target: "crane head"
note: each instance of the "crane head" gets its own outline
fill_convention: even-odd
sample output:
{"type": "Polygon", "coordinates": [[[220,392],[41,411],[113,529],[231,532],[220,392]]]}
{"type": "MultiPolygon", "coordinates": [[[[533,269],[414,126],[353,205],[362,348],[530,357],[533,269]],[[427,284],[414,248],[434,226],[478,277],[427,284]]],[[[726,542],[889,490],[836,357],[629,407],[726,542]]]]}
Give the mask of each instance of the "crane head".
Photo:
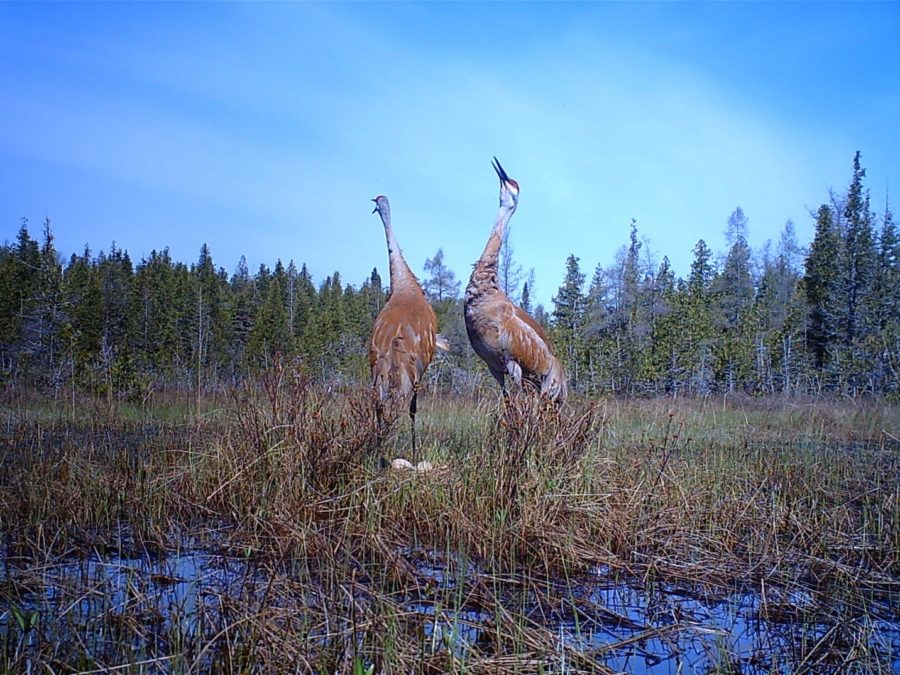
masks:
{"type": "Polygon", "coordinates": [[[389,222],[390,218],[390,206],[387,196],[380,195],[371,200],[376,203],[372,213],[379,213],[384,223],[389,222]]]}
{"type": "Polygon", "coordinates": [[[500,180],[500,205],[509,208],[514,209],[517,205],[519,193],[519,186],[516,180],[509,177],[495,156],[494,156],[492,164],[500,180]]]}

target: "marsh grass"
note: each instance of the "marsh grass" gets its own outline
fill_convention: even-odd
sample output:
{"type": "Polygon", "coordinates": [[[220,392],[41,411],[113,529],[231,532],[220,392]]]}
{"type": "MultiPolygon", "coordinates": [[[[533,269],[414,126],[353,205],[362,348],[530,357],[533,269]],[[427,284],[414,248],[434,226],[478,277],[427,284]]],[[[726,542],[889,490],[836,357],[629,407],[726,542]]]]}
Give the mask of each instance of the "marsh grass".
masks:
{"type": "MultiPolygon", "coordinates": [[[[750,588],[762,621],[809,626],[781,658],[791,671],[836,666],[848,656],[872,671],[891,671],[891,655],[877,649],[875,620],[896,623],[900,598],[900,482],[897,408],[888,405],[782,401],[577,401],[563,410],[524,395],[484,396],[475,402],[436,396],[419,410],[421,451],[436,465],[429,473],[384,471],[379,459],[409,453],[408,425],[398,421],[380,445],[368,393],[323,388],[290,371],[276,370],[235,390],[193,418],[166,404],[161,418],[121,410],[101,419],[91,409],[80,416],[45,405],[8,413],[0,453],[0,515],[5,571],[0,582],[0,669],[90,670],[129,664],[132,672],[284,670],[334,672],[599,672],[621,650],[696,628],[693,621],[641,622],[592,601],[586,591],[597,578],[636,585],[649,594],[677,587],[713,601],[750,588]],[[205,600],[175,616],[159,604],[167,586],[181,588],[181,573],[164,567],[186,547],[232,563],[237,569],[196,593],[205,600]],[[150,561],[119,591],[120,575],[101,576],[91,564],[110,559],[150,561]],[[628,635],[588,646],[578,637],[612,624],[628,635]],[[62,572],[78,558],[85,565],[81,584],[62,572]],[[103,601],[86,608],[86,597],[103,601]]],[[[726,673],[734,655],[725,650],[710,665],[726,673]]]]}

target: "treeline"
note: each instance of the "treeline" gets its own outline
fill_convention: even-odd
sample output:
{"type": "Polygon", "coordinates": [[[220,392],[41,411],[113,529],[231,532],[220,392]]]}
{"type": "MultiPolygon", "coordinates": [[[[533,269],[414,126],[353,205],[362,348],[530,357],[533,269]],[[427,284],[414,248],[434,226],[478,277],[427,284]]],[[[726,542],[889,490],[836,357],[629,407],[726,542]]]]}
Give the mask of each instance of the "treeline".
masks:
{"type": "Polygon", "coordinates": [[[366,348],[369,331],[386,295],[377,271],[357,289],[343,283],[337,271],[316,288],[306,268],[278,262],[272,270],[263,264],[252,276],[243,257],[231,278],[222,267],[216,268],[206,244],[194,265],[173,261],[167,249],[153,252],[135,266],[126,251],[113,246],[109,252],[93,255],[89,249],[61,264],[49,224],[45,221],[41,243],[32,238],[24,221],[15,242],[0,251],[0,371],[5,381],[55,392],[74,386],[95,392],[142,396],[163,384],[194,388],[236,381],[250,372],[271,366],[276,355],[284,364],[297,357],[315,374],[360,377],[367,371],[366,348]]]}
{"type": "MultiPolygon", "coordinates": [[[[549,310],[532,306],[533,276],[526,280],[507,242],[502,251],[500,277],[505,290],[544,324],[569,372],[572,389],[589,394],[605,392],[645,395],[742,391],[755,394],[899,395],[900,386],[900,241],[887,203],[881,215],[872,210],[857,152],[847,193],[831,194],[815,215],[817,232],[807,251],[801,248],[788,221],[779,242],[754,253],[747,241],[748,219],[738,207],[727,221],[728,251],[717,257],[702,239],[697,242],[688,278],[677,278],[665,257],[656,264],[632,221],[629,240],[609,266],[598,265],[588,282],[576,256],[568,258],[565,276],[549,310]]],[[[366,348],[374,318],[386,300],[386,290],[376,268],[359,287],[344,283],[337,271],[316,287],[305,266],[278,261],[272,270],[263,265],[252,275],[243,258],[232,275],[215,266],[206,244],[194,265],[173,261],[166,249],[134,264],[125,251],[113,246],[108,253],[72,255],[64,265],[54,247],[49,221],[36,241],[23,221],[16,240],[0,248],[0,375],[7,384],[31,386],[53,394],[77,390],[138,397],[164,385],[197,390],[237,381],[280,360],[324,380],[365,381],[368,377],[366,348]]],[[[469,347],[462,319],[461,286],[439,252],[424,264],[423,284],[453,349],[439,357],[428,373],[433,382],[467,390],[487,374],[469,347]]]]}

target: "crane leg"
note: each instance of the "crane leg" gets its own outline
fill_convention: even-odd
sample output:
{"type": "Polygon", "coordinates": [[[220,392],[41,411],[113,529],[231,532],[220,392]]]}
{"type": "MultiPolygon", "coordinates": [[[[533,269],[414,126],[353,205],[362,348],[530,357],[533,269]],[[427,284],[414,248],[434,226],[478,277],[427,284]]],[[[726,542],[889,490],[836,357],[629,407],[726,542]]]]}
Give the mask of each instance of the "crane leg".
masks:
{"type": "Polygon", "coordinates": [[[382,469],[386,468],[389,463],[382,453],[382,448],[386,433],[386,425],[384,405],[382,401],[378,400],[375,404],[375,448],[379,458],[379,464],[382,469]]]}
{"type": "Polygon", "coordinates": [[[415,419],[417,408],[417,392],[414,392],[411,399],[409,411],[411,423],[412,451],[414,465],[418,463],[415,429],[415,419]]]}
{"type": "Polygon", "coordinates": [[[383,416],[383,408],[380,401],[376,401],[374,408],[375,414],[376,430],[375,428],[376,436],[376,445],[380,448],[382,442],[384,421],[383,416]]]}

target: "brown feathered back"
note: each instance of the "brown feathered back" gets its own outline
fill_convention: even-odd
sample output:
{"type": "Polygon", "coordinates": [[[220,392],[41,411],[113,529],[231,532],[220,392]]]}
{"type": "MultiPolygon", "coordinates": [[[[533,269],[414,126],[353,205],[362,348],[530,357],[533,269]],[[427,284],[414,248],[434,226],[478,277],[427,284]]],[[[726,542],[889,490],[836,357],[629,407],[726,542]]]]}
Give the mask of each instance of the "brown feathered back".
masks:
{"type": "Polygon", "coordinates": [[[518,384],[529,382],[540,389],[541,393],[555,400],[565,401],[567,397],[567,378],[541,326],[525,311],[513,303],[499,288],[497,272],[500,248],[509,221],[516,209],[518,198],[518,184],[508,177],[495,158],[495,168],[501,180],[500,205],[496,222],[481,257],[475,266],[466,290],[464,313],[467,333],[474,350],[486,363],[493,376],[504,388],[506,376],[510,376],[518,384]]]}
{"type": "Polygon", "coordinates": [[[369,350],[369,358],[374,387],[380,400],[385,401],[391,396],[405,398],[412,395],[434,355],[436,346],[436,316],[423,294],[419,297],[408,293],[394,293],[376,318],[369,350]]]}
{"type": "Polygon", "coordinates": [[[390,264],[391,290],[390,298],[376,318],[369,348],[369,359],[374,391],[381,402],[393,401],[398,403],[407,400],[416,393],[420,382],[435,353],[437,328],[436,316],[415,276],[404,259],[392,229],[389,203],[386,197],[380,196],[375,199],[376,207],[384,224],[390,264]]]}

